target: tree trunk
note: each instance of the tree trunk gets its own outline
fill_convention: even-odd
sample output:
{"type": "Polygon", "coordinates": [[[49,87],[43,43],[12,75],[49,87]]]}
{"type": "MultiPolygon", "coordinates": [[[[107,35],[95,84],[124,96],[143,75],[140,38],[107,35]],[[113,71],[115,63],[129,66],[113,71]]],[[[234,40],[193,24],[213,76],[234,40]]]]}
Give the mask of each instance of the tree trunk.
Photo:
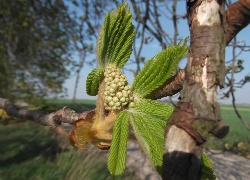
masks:
{"type": "Polygon", "coordinates": [[[186,69],[186,74],[183,89],[180,96],[180,101],[170,119],[166,129],[165,140],[165,151],[163,159],[163,179],[172,179],[176,180],[189,179],[191,180],[200,179],[201,165],[200,159],[202,152],[202,145],[205,141],[206,135],[216,129],[221,120],[220,112],[220,108],[216,101],[216,91],[218,86],[223,88],[224,84],[225,70],[224,58],[225,52],[225,30],[224,26],[225,22],[224,15],[225,14],[224,1],[210,0],[198,0],[189,7],[189,22],[191,38],[191,42],[189,51],[188,62],[186,69]]]}

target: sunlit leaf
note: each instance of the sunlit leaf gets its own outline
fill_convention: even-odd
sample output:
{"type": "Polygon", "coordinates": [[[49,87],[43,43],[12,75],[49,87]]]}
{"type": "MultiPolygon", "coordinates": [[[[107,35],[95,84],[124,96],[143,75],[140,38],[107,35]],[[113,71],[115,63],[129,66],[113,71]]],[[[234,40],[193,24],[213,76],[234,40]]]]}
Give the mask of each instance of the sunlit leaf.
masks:
{"type": "Polygon", "coordinates": [[[86,91],[88,95],[94,96],[98,94],[99,85],[104,72],[104,69],[100,67],[98,67],[94,69],[93,68],[92,72],[89,73],[87,77],[86,84],[86,91]]]}
{"type": "Polygon", "coordinates": [[[112,63],[117,65],[117,67],[122,68],[127,61],[130,56],[132,52],[132,47],[133,39],[135,34],[134,27],[132,23],[132,14],[129,12],[128,7],[126,4],[122,4],[116,9],[118,10],[108,13],[105,17],[104,24],[98,38],[97,47],[97,52],[98,60],[100,65],[103,66],[108,63],[112,63]]]}
{"type": "Polygon", "coordinates": [[[167,106],[166,104],[158,102],[158,101],[147,99],[141,99],[135,102],[135,108],[137,112],[147,113],[153,116],[155,116],[161,118],[165,120],[169,118],[172,113],[173,109],[173,107],[171,106],[167,106]]]}
{"type": "Polygon", "coordinates": [[[132,85],[132,88],[134,92],[135,92],[142,97],[146,97],[150,95],[154,90],[162,86],[167,80],[169,78],[174,74],[177,66],[180,60],[186,55],[187,51],[187,39],[185,39],[183,43],[184,44],[179,44],[175,46],[173,45],[172,45],[168,47],[164,50],[155,55],[153,58],[147,61],[144,67],[139,73],[136,77],[132,85]]]}
{"type": "Polygon", "coordinates": [[[129,112],[127,111],[123,111],[119,113],[116,119],[113,131],[113,139],[111,144],[110,153],[108,159],[108,168],[111,174],[114,175],[118,175],[122,173],[126,166],[126,162],[127,142],[128,138],[129,118],[129,112]]]}
{"type": "Polygon", "coordinates": [[[202,164],[201,175],[201,180],[215,180],[216,178],[215,174],[214,176],[213,165],[214,164],[211,160],[206,154],[202,154],[201,160],[202,164]]]}
{"type": "Polygon", "coordinates": [[[150,115],[150,114],[139,112],[132,114],[130,120],[134,133],[143,151],[147,156],[152,163],[156,169],[160,174],[162,163],[163,152],[164,146],[164,128],[166,124],[166,122],[156,117],[150,115]]]}

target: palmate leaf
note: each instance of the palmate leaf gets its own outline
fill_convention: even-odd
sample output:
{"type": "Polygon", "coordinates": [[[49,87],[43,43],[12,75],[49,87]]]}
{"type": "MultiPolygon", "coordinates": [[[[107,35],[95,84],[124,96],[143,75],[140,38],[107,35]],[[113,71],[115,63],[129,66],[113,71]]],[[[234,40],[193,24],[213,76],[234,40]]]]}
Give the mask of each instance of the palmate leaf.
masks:
{"type": "Polygon", "coordinates": [[[144,152],[152,163],[158,172],[161,173],[162,159],[163,155],[164,143],[164,129],[166,122],[160,119],[153,116],[150,116],[150,114],[138,112],[139,113],[135,113],[131,114],[132,118],[130,118],[130,122],[134,131],[135,136],[144,152]]]}
{"type": "Polygon", "coordinates": [[[214,164],[211,160],[206,154],[202,154],[201,160],[202,164],[201,175],[201,180],[215,180],[216,178],[215,174],[214,176],[213,165],[214,164]]]}
{"type": "Polygon", "coordinates": [[[146,97],[150,95],[153,91],[164,84],[174,73],[179,62],[186,54],[188,49],[186,43],[187,43],[187,39],[186,38],[181,46],[180,42],[178,45],[174,46],[172,45],[168,47],[164,50],[155,55],[153,58],[147,61],[144,67],[136,77],[132,85],[132,87],[133,91],[140,95],[142,97],[146,97]]]}
{"type": "Polygon", "coordinates": [[[94,69],[88,74],[86,82],[86,91],[88,95],[95,96],[98,94],[98,90],[100,82],[104,72],[104,68],[100,67],[98,67],[94,69]]]}
{"type": "Polygon", "coordinates": [[[132,47],[133,39],[135,34],[134,27],[132,23],[132,15],[128,10],[128,6],[124,3],[119,6],[116,11],[109,13],[105,16],[104,24],[98,38],[97,47],[97,55],[100,65],[103,66],[108,63],[112,63],[117,65],[117,67],[122,68],[129,58],[132,52],[132,47]]]}
{"type": "Polygon", "coordinates": [[[134,108],[131,112],[131,117],[130,122],[134,131],[136,138],[140,144],[144,152],[151,161],[154,166],[160,174],[162,164],[162,160],[164,145],[164,131],[166,124],[166,122],[173,110],[173,108],[157,101],[148,99],[140,99],[135,102],[134,108]]]}
{"type": "Polygon", "coordinates": [[[128,138],[129,118],[129,112],[127,111],[121,111],[118,115],[116,119],[115,124],[113,130],[113,137],[111,145],[110,152],[108,159],[108,168],[111,174],[114,175],[118,175],[122,173],[126,166],[126,162],[127,142],[128,138]]]}
{"type": "Polygon", "coordinates": [[[137,112],[147,113],[153,116],[155,116],[165,120],[165,121],[169,118],[173,111],[173,107],[172,106],[168,106],[165,104],[159,102],[155,100],[147,99],[141,99],[135,102],[135,108],[137,112]]]}

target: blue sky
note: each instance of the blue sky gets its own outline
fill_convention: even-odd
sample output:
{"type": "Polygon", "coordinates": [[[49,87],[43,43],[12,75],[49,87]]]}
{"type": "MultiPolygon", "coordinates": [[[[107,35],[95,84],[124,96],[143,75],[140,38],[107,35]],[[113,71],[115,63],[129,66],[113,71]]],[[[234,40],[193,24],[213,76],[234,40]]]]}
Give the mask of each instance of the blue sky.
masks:
{"type": "MultiPolygon", "coordinates": [[[[94,67],[85,66],[82,71],[80,81],[78,85],[77,95],[77,99],[96,99],[96,97],[92,97],[87,95],[85,91],[86,87],[86,77],[91,71],[94,67]]],[[[237,89],[235,93],[236,98],[236,103],[246,103],[250,104],[250,84],[246,84],[242,89],[237,89]]],[[[161,50],[161,47],[154,41],[143,48],[142,52],[143,56],[149,59],[155,55],[155,54],[161,50]]],[[[235,78],[237,80],[250,73],[250,52],[245,52],[237,58],[239,59],[243,59],[245,68],[242,73],[236,75],[235,78]]],[[[180,20],[179,26],[179,38],[184,38],[189,36],[189,30],[188,25],[186,20],[180,20]]],[[[238,34],[237,39],[238,41],[243,40],[250,46],[250,26],[249,26],[243,30],[238,34]]],[[[73,96],[74,86],[75,80],[75,76],[73,76],[66,81],[64,85],[68,90],[68,94],[67,98],[71,99],[73,96]]],[[[173,33],[173,27],[171,22],[167,22],[166,18],[163,18],[160,20],[166,22],[164,28],[169,34],[173,33]]],[[[132,83],[134,78],[132,73],[128,72],[125,72],[125,76],[126,75],[130,84],[132,83]]],[[[226,48],[226,61],[230,60],[232,52],[230,48],[226,48]]],[[[231,102],[231,98],[224,100],[220,100],[218,95],[218,101],[222,103],[226,103],[227,104],[231,102]]],[[[185,10],[185,5],[180,5],[179,11],[182,15],[185,10]]],[[[181,67],[185,67],[186,62],[184,59],[180,64],[181,67]]],[[[223,91],[219,90],[218,92],[220,95],[223,91]]],[[[90,55],[89,60],[94,59],[90,55]]],[[[130,58],[134,58],[132,54],[130,58]]]]}

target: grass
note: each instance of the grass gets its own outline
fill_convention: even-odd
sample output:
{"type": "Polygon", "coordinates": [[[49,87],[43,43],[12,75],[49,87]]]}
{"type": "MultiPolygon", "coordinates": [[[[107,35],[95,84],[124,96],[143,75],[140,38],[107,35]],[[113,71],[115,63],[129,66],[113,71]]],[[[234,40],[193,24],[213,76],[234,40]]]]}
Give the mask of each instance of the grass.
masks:
{"type": "Polygon", "coordinates": [[[74,102],[73,104],[72,100],[66,99],[50,99],[45,102],[49,105],[50,105],[56,109],[63,108],[61,107],[67,106],[79,112],[81,112],[87,110],[94,109],[95,107],[95,105],[96,101],[94,100],[76,100],[75,104],[74,102]]]}
{"type": "Polygon", "coordinates": [[[54,163],[58,157],[58,153],[60,152],[60,148],[58,144],[56,136],[50,131],[46,128],[31,122],[26,122],[20,124],[4,126],[0,124],[0,142],[1,146],[0,153],[1,154],[0,161],[0,180],[15,179],[47,179],[48,176],[52,177],[56,179],[63,179],[68,170],[67,168],[60,169],[60,173],[58,173],[59,167],[54,163]]]}
{"type": "MultiPolygon", "coordinates": [[[[221,141],[224,143],[228,143],[232,145],[239,142],[243,142],[250,143],[250,131],[248,130],[247,129],[236,115],[232,106],[224,105],[221,107],[222,118],[223,120],[230,128],[229,134],[221,141]]],[[[250,106],[238,106],[238,108],[237,108],[243,119],[250,123],[250,106]]]]}
{"type": "MultiPolygon", "coordinates": [[[[58,137],[47,128],[33,122],[26,121],[24,122],[17,121],[17,123],[6,125],[0,124],[0,142],[1,146],[0,151],[0,180],[25,180],[29,179],[36,180],[60,180],[58,179],[76,180],[81,179],[94,180],[98,179],[103,180],[111,180],[112,178],[107,168],[107,157],[97,149],[91,149],[87,152],[86,150],[79,152],[75,149],[70,147],[68,139],[64,139],[68,147],[63,150],[59,144],[63,141],[58,141],[58,137]]],[[[95,101],[87,100],[81,100],[74,104],[69,100],[50,100],[46,103],[53,105],[49,108],[50,110],[62,108],[66,105],[78,111],[95,108],[95,101]]],[[[119,180],[122,179],[127,180],[132,179],[132,175],[128,172],[123,175],[115,179],[119,180]]]]}
{"type": "MultiPolygon", "coordinates": [[[[0,142],[1,146],[0,151],[0,180],[27,180],[25,179],[40,180],[47,179],[54,180],[61,179],[74,180],[81,179],[81,176],[88,180],[105,179],[112,179],[106,167],[107,156],[95,150],[90,149],[90,151],[77,152],[75,149],[62,149],[59,143],[57,136],[47,128],[32,122],[27,121],[23,123],[10,125],[0,125],[0,142]]],[[[223,105],[221,106],[223,121],[230,126],[230,131],[228,135],[225,139],[219,141],[212,138],[207,144],[206,147],[218,148],[222,149],[225,143],[234,144],[240,142],[250,143],[250,133],[237,118],[231,106],[223,105]]],[[[48,100],[47,104],[52,104],[53,108],[58,109],[66,105],[78,111],[95,108],[95,100],[78,100],[76,105],[69,100],[48,100]]],[[[250,106],[239,106],[238,109],[242,116],[250,123],[250,106]]],[[[115,179],[133,179],[131,174],[126,173],[122,176],[115,179]]]]}
{"type": "MultiPolygon", "coordinates": [[[[29,179],[36,180],[60,180],[64,179],[71,180],[77,180],[83,178],[89,180],[103,179],[112,180],[106,165],[107,160],[107,156],[104,156],[99,150],[95,149],[88,152],[86,151],[78,151],[75,149],[70,147],[63,149],[59,146],[59,142],[57,136],[47,128],[29,121],[19,124],[5,126],[0,124],[0,142],[1,146],[0,151],[0,180],[25,180],[29,179]]],[[[119,177],[116,179],[131,179],[130,174],[119,177]]],[[[64,139],[68,143],[70,142],[64,139]]]]}

